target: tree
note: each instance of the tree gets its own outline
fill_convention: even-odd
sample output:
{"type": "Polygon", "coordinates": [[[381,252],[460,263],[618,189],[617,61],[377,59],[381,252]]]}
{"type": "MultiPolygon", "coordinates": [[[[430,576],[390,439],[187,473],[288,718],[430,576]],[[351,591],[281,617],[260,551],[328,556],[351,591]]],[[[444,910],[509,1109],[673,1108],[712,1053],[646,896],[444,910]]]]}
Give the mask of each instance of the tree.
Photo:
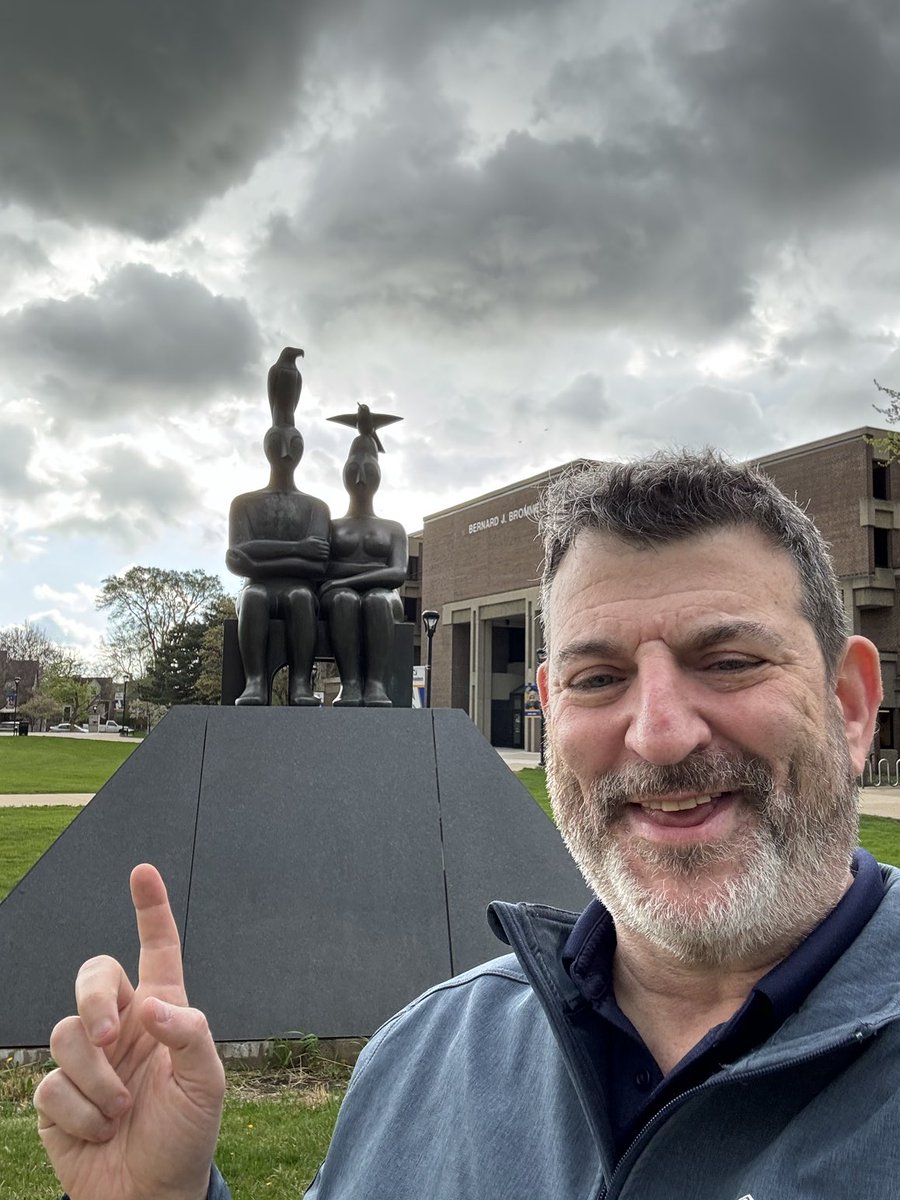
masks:
{"type": "Polygon", "coordinates": [[[139,690],[143,699],[167,706],[177,704],[219,704],[221,694],[222,648],[222,623],[235,615],[234,600],[222,595],[210,605],[200,620],[191,622],[167,635],[158,651],[153,657],[139,690]]]}
{"type": "MultiPolygon", "coordinates": [[[[900,431],[889,431],[885,437],[869,439],[872,446],[878,456],[890,462],[900,459],[900,431]]],[[[886,408],[873,405],[875,409],[886,417],[888,422],[893,425],[900,424],[900,391],[883,386],[876,380],[872,380],[879,391],[889,397],[889,402],[886,408]]]]}
{"type": "Polygon", "coordinates": [[[41,728],[44,723],[50,723],[61,718],[62,707],[59,701],[53,696],[42,690],[35,690],[28,700],[18,706],[19,715],[24,718],[35,728],[41,728]]]}
{"type": "Polygon", "coordinates": [[[202,640],[206,627],[200,622],[192,622],[166,636],[139,685],[140,698],[164,706],[200,703],[197,685],[202,663],[201,654],[202,640]]]}
{"type": "Polygon", "coordinates": [[[81,664],[72,656],[53,668],[46,674],[42,682],[41,690],[43,694],[57,701],[59,708],[63,709],[68,706],[70,710],[68,720],[75,724],[83,720],[87,715],[90,705],[99,693],[96,681],[85,679],[81,673],[81,664]]]}
{"type": "Polygon", "coordinates": [[[124,573],[103,579],[96,603],[98,610],[109,610],[110,635],[106,643],[107,662],[120,674],[140,676],[163,645],[165,638],[175,636],[199,617],[210,604],[224,595],[219,578],[201,570],[181,571],[135,566],[124,573]]]}
{"type": "Polygon", "coordinates": [[[236,618],[235,600],[230,596],[223,596],[210,607],[207,614],[207,623],[201,639],[201,663],[197,683],[198,703],[209,704],[221,704],[222,665],[223,659],[223,625],[226,620],[236,618]]]}
{"type": "MultiPolygon", "coordinates": [[[[26,663],[36,663],[34,684],[38,684],[47,672],[65,661],[67,652],[63,647],[53,642],[41,626],[32,624],[26,620],[22,625],[7,626],[0,630],[0,675],[8,675],[7,664],[26,663]]],[[[26,686],[21,689],[26,695],[30,693],[30,687],[26,686]]]]}

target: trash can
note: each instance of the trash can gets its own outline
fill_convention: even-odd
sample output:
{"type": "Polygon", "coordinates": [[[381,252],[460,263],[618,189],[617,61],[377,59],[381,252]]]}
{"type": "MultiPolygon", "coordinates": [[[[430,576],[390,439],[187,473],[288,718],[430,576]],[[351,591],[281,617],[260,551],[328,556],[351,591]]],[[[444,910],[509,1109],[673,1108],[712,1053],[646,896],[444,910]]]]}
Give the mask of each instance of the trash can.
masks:
{"type": "Polygon", "coordinates": [[[24,736],[28,735],[29,729],[29,725],[27,721],[20,721],[18,724],[18,736],[24,736]]]}

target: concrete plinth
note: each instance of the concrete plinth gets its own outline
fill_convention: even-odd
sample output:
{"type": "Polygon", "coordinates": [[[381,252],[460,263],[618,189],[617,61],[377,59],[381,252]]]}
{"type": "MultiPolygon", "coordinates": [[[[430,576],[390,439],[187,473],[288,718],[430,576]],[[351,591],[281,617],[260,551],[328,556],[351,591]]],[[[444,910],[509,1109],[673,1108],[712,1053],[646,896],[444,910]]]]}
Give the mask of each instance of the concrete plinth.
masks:
{"type": "Polygon", "coordinates": [[[130,869],[141,860],[157,864],[166,878],[183,941],[186,979],[191,1002],[207,1012],[217,1041],[250,1041],[300,1031],[331,1038],[366,1035],[425,987],[505,951],[487,929],[483,910],[492,899],[527,899],[578,909],[588,901],[587,890],[550,822],[464,714],[453,710],[416,710],[175,707],[79,815],[0,906],[0,960],[3,964],[0,1046],[46,1045],[54,1022],[73,1009],[72,981],[79,964],[93,953],[112,953],[134,974],[138,949],[127,885],[130,869]]]}

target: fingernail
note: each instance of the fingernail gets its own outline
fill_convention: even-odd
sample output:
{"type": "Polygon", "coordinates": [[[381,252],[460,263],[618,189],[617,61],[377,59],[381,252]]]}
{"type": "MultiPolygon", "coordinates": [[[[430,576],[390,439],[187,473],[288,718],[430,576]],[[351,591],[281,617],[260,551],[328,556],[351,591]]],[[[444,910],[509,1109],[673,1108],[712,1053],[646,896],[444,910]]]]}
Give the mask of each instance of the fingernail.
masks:
{"type": "Polygon", "coordinates": [[[93,1028],[93,1040],[99,1041],[107,1037],[112,1031],[114,1027],[114,1022],[108,1018],[100,1021],[93,1028]]]}
{"type": "Polygon", "coordinates": [[[153,1000],[154,1016],[158,1023],[165,1023],[171,1020],[174,1011],[171,1006],[159,1000],[153,1000]]]}
{"type": "Polygon", "coordinates": [[[114,1117],[118,1115],[124,1110],[128,1103],[129,1098],[127,1095],[123,1095],[116,1098],[111,1104],[107,1116],[114,1117]]]}

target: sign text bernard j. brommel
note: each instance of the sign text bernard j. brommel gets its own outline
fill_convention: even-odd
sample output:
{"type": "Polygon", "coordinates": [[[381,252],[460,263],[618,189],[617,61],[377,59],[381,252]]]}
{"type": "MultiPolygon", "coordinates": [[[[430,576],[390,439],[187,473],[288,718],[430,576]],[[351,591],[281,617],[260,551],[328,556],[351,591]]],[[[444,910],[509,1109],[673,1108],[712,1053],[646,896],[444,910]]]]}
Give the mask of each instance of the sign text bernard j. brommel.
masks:
{"type": "Polygon", "coordinates": [[[493,515],[487,518],[468,524],[468,534],[474,534],[525,518],[535,518],[537,511],[538,503],[532,503],[498,515],[493,515]]]}

